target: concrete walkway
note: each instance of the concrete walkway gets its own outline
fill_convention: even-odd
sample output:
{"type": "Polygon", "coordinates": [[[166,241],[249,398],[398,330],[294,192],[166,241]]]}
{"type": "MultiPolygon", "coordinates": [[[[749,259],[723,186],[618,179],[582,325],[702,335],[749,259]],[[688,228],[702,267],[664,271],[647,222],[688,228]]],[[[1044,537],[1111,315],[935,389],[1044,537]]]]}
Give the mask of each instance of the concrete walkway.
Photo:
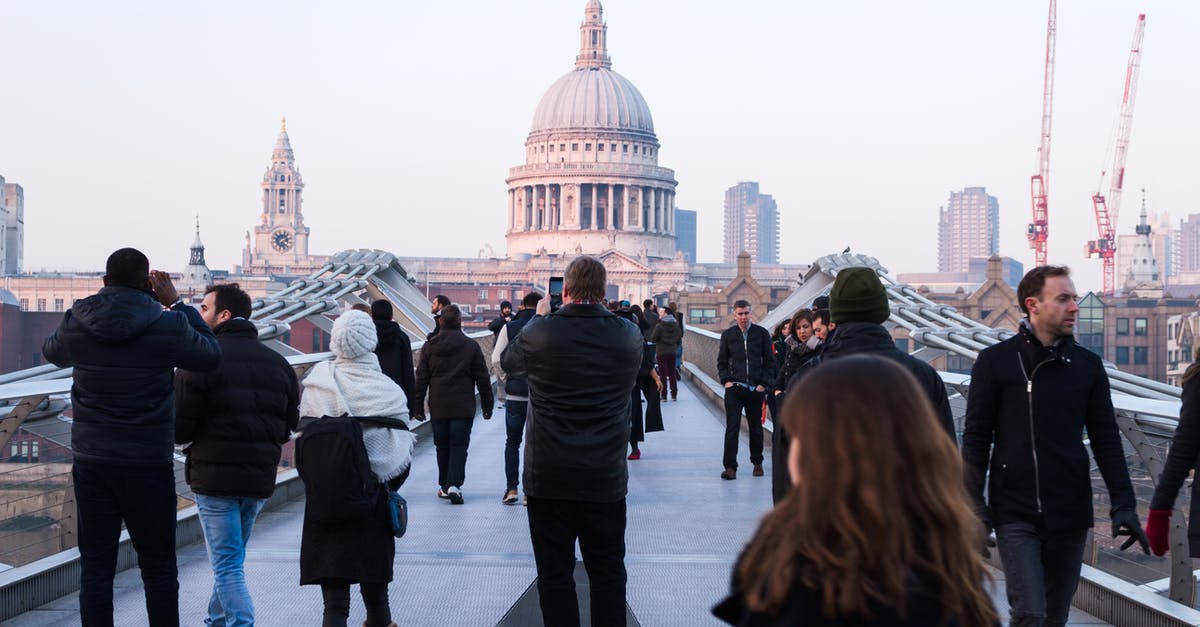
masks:
{"type": "MultiPolygon", "coordinates": [[[[746,440],[742,440],[739,458],[743,471],[736,481],[720,481],[723,419],[687,385],[681,385],[679,401],[664,404],[665,432],[648,434],[641,460],[630,462],[627,545],[628,602],[639,623],[650,626],[686,626],[719,625],[708,609],[725,594],[734,559],[771,503],[769,458],[766,478],[750,477],[746,440]]],[[[394,580],[389,589],[394,618],[399,625],[434,626],[494,626],[535,579],[535,572],[524,507],[500,504],[504,488],[503,464],[504,426],[502,409],[490,420],[476,419],[468,463],[464,506],[453,506],[436,497],[436,465],[431,438],[419,442],[412,475],[402,490],[410,505],[409,535],[398,541],[394,580]]],[[[298,500],[259,518],[248,548],[246,574],[257,608],[258,625],[319,625],[322,605],[318,587],[299,587],[298,562],[303,503],[298,500]]],[[[203,543],[181,548],[179,555],[181,624],[202,625],[213,580],[203,543]]],[[[145,625],[144,598],[137,569],[116,577],[116,625],[145,625]]],[[[4,624],[23,627],[79,625],[77,595],[68,595],[4,624]]],[[[350,624],[362,624],[364,614],[360,600],[354,599],[350,624]]],[[[1073,616],[1072,625],[1099,625],[1098,621],[1080,613],[1073,616]]],[[[1007,609],[1001,592],[996,599],[1003,612],[1007,609]]]]}

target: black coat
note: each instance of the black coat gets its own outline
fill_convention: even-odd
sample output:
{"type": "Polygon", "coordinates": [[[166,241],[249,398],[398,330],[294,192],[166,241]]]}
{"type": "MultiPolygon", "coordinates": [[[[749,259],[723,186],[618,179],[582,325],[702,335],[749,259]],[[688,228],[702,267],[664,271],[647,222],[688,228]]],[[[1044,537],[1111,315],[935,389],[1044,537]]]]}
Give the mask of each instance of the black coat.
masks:
{"type": "Polygon", "coordinates": [[[656,346],[656,351],[658,355],[676,355],[683,338],[683,332],[681,327],[677,322],[672,319],[659,322],[651,333],[650,339],[656,346]]]}
{"type": "Polygon", "coordinates": [[[744,335],[738,325],[734,324],[725,330],[721,335],[718,353],[717,367],[721,385],[729,382],[744,383],[754,386],[771,387],[775,381],[777,365],[774,355],[770,334],[764,327],[751,323],[744,335]]]}
{"type": "Polygon", "coordinates": [[[423,407],[415,406],[413,402],[416,387],[411,339],[396,322],[389,320],[374,320],[378,341],[375,351],[382,372],[402,388],[408,401],[410,415],[422,413],[423,407]]]}
{"type": "MultiPolygon", "coordinates": [[[[507,343],[511,344],[529,321],[533,319],[536,313],[534,309],[523,309],[518,311],[513,319],[505,325],[503,332],[507,334],[507,343]]],[[[528,398],[528,384],[524,379],[511,376],[506,376],[505,385],[505,395],[528,398]]]]}
{"type": "Polygon", "coordinates": [[[489,322],[487,326],[488,330],[492,332],[493,336],[497,336],[505,326],[512,318],[514,316],[510,315],[508,317],[501,315],[489,322]]]}
{"type": "Polygon", "coordinates": [[[437,419],[472,418],[476,413],[475,389],[479,392],[480,403],[485,415],[490,416],[494,402],[487,365],[479,344],[468,337],[459,329],[444,329],[424,344],[416,374],[416,389],[410,407],[422,408],[428,391],[430,418],[437,419]]]}
{"type": "Polygon", "coordinates": [[[597,502],[616,502],[626,496],[628,477],[625,455],[630,433],[630,398],[644,353],[644,337],[634,324],[615,315],[599,305],[567,304],[555,313],[530,321],[502,354],[502,367],[511,376],[525,379],[529,386],[529,404],[523,478],[525,492],[533,497],[597,502]]]}
{"type": "MultiPolygon", "coordinates": [[[[1200,458],[1200,377],[1192,377],[1183,384],[1180,418],[1171,443],[1165,466],[1158,480],[1150,505],[1151,509],[1172,510],[1179,491],[1191,470],[1197,469],[1200,458]]],[[[1200,484],[1194,482],[1191,489],[1191,500],[1188,523],[1189,554],[1193,557],[1200,557],[1200,484]]]]}
{"type": "Polygon", "coordinates": [[[54,333],[45,340],[42,351],[47,360],[61,367],[74,367],[72,391],[72,446],[75,458],[105,463],[124,464],[163,464],[172,462],[174,453],[175,408],[173,378],[175,367],[204,372],[218,367],[221,352],[215,337],[195,308],[183,304],[167,312],[150,292],[128,287],[109,286],[73,305],[54,333]]]}
{"type": "Polygon", "coordinates": [[[186,450],[185,476],[193,491],[204,495],[268,498],[273,492],[282,447],[298,424],[299,386],[294,370],[284,357],[260,343],[255,325],[244,319],[234,319],[219,325],[215,331],[222,353],[221,366],[208,373],[179,369],[175,377],[176,415],[175,443],[192,443],[186,450]]]}
{"type": "Polygon", "coordinates": [[[1083,441],[1085,429],[1095,459],[1108,488],[1113,510],[1134,510],[1135,500],[1112,404],[1107,374],[1099,357],[1067,338],[1054,347],[1043,347],[1024,327],[1020,333],[981,352],[972,369],[962,450],[967,491],[978,512],[984,513],[984,475],[990,473],[987,509],[992,525],[1020,522],[1042,525],[1048,529],[1075,529],[1093,526],[1092,488],[1087,449],[1083,441]]]}

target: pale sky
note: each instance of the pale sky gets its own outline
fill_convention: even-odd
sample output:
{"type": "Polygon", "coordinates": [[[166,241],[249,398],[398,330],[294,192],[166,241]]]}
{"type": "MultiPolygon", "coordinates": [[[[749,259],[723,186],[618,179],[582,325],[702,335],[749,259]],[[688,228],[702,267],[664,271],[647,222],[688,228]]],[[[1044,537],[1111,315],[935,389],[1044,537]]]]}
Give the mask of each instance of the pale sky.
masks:
{"type": "MultiPolygon", "coordinates": [[[[584,0],[513,0],[509,2],[0,2],[0,175],[23,186],[26,194],[26,268],[101,269],[108,252],[128,244],[145,250],[155,268],[182,270],[198,213],[210,268],[232,269],[261,210],[259,186],[283,115],[306,183],[304,213],[314,254],[376,247],[401,255],[476,256],[487,243],[503,256],[507,168],[524,162],[523,143],[541,94],[560,76],[573,68],[584,0]]],[[[1032,264],[1024,233],[1030,217],[1029,177],[1036,172],[1047,2],[844,1],[830,2],[754,1],[740,3],[607,0],[605,10],[613,68],[636,84],[652,109],[662,165],[676,171],[679,207],[699,211],[699,260],[720,261],[723,190],[741,180],[757,180],[781,209],[781,261],[801,264],[845,247],[877,257],[893,272],[935,271],[937,209],[964,186],[985,186],[1001,206],[1001,253],[1032,264]]],[[[1138,12],[1147,13],[1144,54],[1119,230],[1132,233],[1145,186],[1150,211],[1169,211],[1174,221],[1200,209],[1195,191],[1200,123],[1200,3],[1180,0],[1060,0],[1050,196],[1050,262],[1072,265],[1080,290],[1099,289],[1100,261],[1082,258],[1085,241],[1096,237],[1090,197],[1108,168],[1132,32],[1138,12]]]]}

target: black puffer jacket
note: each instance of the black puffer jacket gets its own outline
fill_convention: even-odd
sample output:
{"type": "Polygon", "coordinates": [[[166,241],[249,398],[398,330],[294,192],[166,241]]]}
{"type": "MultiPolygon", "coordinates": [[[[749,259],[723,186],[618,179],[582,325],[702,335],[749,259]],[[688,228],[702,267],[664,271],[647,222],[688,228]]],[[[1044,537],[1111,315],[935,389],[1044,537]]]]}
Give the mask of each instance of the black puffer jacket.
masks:
{"type": "Polygon", "coordinates": [[[167,312],[150,292],[130,287],[109,286],[78,302],[67,312],[56,331],[45,340],[42,351],[47,360],[61,367],[74,366],[72,392],[72,445],[75,458],[98,462],[120,464],[159,464],[173,461],[175,417],[173,370],[177,367],[204,372],[218,367],[221,352],[214,335],[194,308],[183,304],[167,312]]]}
{"type": "Polygon", "coordinates": [[[434,419],[473,418],[476,413],[475,391],[478,390],[481,408],[485,417],[490,417],[494,406],[494,400],[486,362],[479,344],[468,337],[459,329],[443,329],[422,347],[420,360],[416,373],[416,389],[409,407],[423,408],[427,391],[429,396],[429,414],[434,419]]]}
{"type": "Polygon", "coordinates": [[[615,502],[626,496],[628,475],[625,454],[630,432],[630,398],[644,353],[644,337],[634,324],[597,305],[566,304],[555,313],[530,321],[502,355],[502,367],[511,376],[527,380],[530,397],[523,479],[526,493],[533,497],[598,502],[615,502]]]}
{"type": "Polygon", "coordinates": [[[396,322],[389,320],[374,320],[378,342],[375,350],[382,372],[402,388],[408,401],[410,415],[422,413],[422,408],[413,404],[415,389],[415,377],[411,339],[396,322]]]}
{"type": "MultiPolygon", "coordinates": [[[[1150,510],[1171,510],[1174,506],[1179,491],[1191,470],[1197,469],[1200,458],[1200,375],[1189,378],[1185,375],[1182,392],[1182,402],[1178,424],[1171,443],[1166,463],[1160,476],[1150,504],[1150,510]]],[[[1193,557],[1200,557],[1200,482],[1192,482],[1188,526],[1189,554],[1193,557]]]]}
{"type": "Polygon", "coordinates": [[[717,366],[721,385],[729,382],[742,383],[769,388],[775,383],[777,362],[774,356],[772,339],[769,332],[761,326],[752,323],[744,334],[738,325],[734,324],[722,333],[719,346],[717,366]]]}
{"type": "Polygon", "coordinates": [[[221,365],[217,370],[204,373],[179,369],[175,377],[176,409],[176,444],[192,443],[187,449],[186,478],[194,492],[207,495],[267,498],[273,493],[282,444],[287,442],[298,423],[299,386],[294,370],[282,356],[259,342],[256,325],[244,319],[234,319],[221,324],[214,330],[222,351],[221,365]]]}
{"type": "Polygon", "coordinates": [[[1087,447],[1083,441],[1085,429],[1094,457],[1108,488],[1113,511],[1134,509],[1136,504],[1113,408],[1107,374],[1099,357],[1066,337],[1053,347],[1044,347],[1023,327],[1020,333],[981,352],[972,371],[962,449],[966,487],[978,512],[984,510],[984,475],[990,470],[987,508],[992,525],[1021,522],[1043,525],[1048,529],[1079,529],[1093,526],[1092,488],[1087,447]]]}
{"type": "Polygon", "coordinates": [[[655,343],[657,354],[662,355],[676,355],[682,341],[683,334],[681,326],[673,318],[669,317],[656,324],[651,334],[650,341],[655,343]]]}

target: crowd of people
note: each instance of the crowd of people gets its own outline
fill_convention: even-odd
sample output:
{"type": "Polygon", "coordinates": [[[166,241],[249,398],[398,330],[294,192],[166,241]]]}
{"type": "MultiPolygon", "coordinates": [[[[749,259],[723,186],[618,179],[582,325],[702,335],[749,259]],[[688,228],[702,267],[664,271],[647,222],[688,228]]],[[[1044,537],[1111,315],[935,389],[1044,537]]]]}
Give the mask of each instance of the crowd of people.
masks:
{"type": "MultiPolygon", "coordinates": [[[[100,292],[75,304],[42,348],[49,362],[73,369],[73,475],[78,511],[81,623],[111,626],[118,539],[124,522],[141,565],[149,625],[179,625],[175,532],[174,445],[183,445],[186,480],[194,493],[214,575],[206,625],[253,625],[256,616],[244,573],[246,546],[258,514],[272,493],[282,446],[300,429],[296,461],[307,490],[300,559],[301,584],[320,586],[324,627],[346,626],[355,583],[367,610],[366,627],[394,626],[388,600],[397,536],[397,491],[410,475],[415,441],[409,422],[430,418],[438,471],[437,496],[461,505],[471,431],[477,411],[490,420],[498,395],[505,411],[504,505],[516,505],[524,493],[544,624],[579,625],[574,576],[576,542],[589,578],[591,625],[626,624],[625,534],[629,460],[639,460],[646,432],[663,430],[662,404],[676,401],[685,322],[677,306],[604,301],[607,275],[599,260],[581,255],[565,270],[561,308],[532,292],[488,326],[495,336],[491,372],[480,344],[463,334],[460,309],[441,294],[431,302],[435,323],[414,365],[411,341],[385,299],[342,313],[332,326],[329,361],[316,364],[301,381],[285,359],[258,341],[249,296],[235,284],[211,286],[196,310],[135,248],[111,254],[100,292]],[[502,379],[495,396],[490,375],[502,379]]],[[[736,480],[743,417],[747,427],[752,476],[764,476],[764,414],[772,418],[772,508],[735,563],[729,595],[712,609],[715,616],[734,625],[998,625],[984,560],[995,546],[1002,561],[1013,626],[1064,626],[1077,583],[1094,505],[1084,433],[1109,492],[1113,535],[1162,555],[1175,496],[1200,455],[1196,366],[1184,378],[1183,415],[1143,533],[1102,361],[1073,340],[1077,295],[1066,267],[1039,266],[1022,278],[1017,295],[1025,317],[1016,335],[980,352],[972,372],[960,450],[943,380],[928,364],[898,349],[885,325],[892,311],[876,271],[864,267],[841,270],[829,292],[770,331],[754,323],[750,302],[734,302],[732,323],[720,336],[717,366],[726,415],[721,480],[736,480]]],[[[1200,555],[1200,532],[1191,529],[1192,555],[1200,555]]]]}

